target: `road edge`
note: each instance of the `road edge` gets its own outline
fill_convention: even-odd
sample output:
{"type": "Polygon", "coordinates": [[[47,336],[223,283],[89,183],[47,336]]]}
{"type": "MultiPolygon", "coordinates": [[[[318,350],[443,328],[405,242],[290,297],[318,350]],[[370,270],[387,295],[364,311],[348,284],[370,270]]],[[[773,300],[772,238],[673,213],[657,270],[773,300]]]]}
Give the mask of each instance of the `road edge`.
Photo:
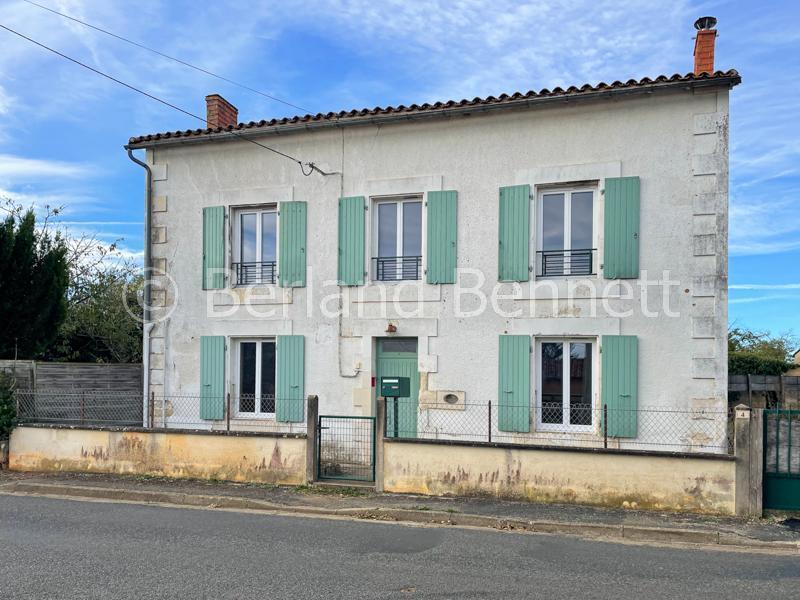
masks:
{"type": "Polygon", "coordinates": [[[19,481],[0,485],[0,495],[27,495],[92,500],[100,500],[213,509],[243,510],[267,513],[294,514],[300,516],[333,517],[377,521],[491,529],[505,531],[564,535],[603,540],[665,544],[683,544],[777,551],[800,554],[800,542],[776,541],[763,541],[713,529],[686,529],[634,526],[618,524],[582,523],[502,518],[495,516],[415,509],[376,507],[331,508],[302,505],[279,504],[261,500],[234,496],[207,494],[191,494],[180,492],[139,490],[19,481]]]}

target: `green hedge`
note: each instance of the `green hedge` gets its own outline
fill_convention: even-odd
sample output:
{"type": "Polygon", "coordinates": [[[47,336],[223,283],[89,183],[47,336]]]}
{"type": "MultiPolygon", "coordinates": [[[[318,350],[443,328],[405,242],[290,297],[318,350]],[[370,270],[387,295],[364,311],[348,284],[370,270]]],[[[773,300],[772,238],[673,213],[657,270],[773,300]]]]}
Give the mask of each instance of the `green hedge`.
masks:
{"type": "Polygon", "coordinates": [[[781,375],[795,366],[791,363],[783,360],[763,357],[750,352],[742,351],[729,352],[728,369],[730,375],[781,375]]]}
{"type": "Polygon", "coordinates": [[[0,371],[0,439],[7,438],[16,421],[16,406],[13,395],[13,380],[5,374],[0,371]]]}

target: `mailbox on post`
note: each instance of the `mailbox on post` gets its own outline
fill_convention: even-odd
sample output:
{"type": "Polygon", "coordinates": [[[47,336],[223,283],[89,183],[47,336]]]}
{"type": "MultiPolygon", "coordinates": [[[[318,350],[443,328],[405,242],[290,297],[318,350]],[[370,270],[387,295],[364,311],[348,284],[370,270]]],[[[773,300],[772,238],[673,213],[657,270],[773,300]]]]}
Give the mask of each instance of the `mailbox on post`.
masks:
{"type": "Polygon", "coordinates": [[[410,378],[406,377],[382,377],[380,383],[380,396],[387,398],[401,398],[410,396],[410,378]]]}

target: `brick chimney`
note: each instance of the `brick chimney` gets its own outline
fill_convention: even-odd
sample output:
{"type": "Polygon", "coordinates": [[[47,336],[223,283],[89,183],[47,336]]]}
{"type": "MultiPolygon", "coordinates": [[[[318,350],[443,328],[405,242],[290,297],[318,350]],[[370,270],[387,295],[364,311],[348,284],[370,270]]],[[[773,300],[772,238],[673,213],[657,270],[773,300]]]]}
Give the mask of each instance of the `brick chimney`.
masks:
{"type": "Polygon", "coordinates": [[[715,41],[717,33],[715,27],[717,22],[716,18],[708,16],[699,18],[694,24],[697,34],[695,39],[694,58],[694,72],[697,76],[702,73],[714,73],[714,63],[715,41]]]}
{"type": "Polygon", "coordinates": [[[238,123],[238,109],[221,96],[217,94],[206,95],[207,116],[206,118],[209,128],[226,128],[230,126],[235,127],[238,123]]]}

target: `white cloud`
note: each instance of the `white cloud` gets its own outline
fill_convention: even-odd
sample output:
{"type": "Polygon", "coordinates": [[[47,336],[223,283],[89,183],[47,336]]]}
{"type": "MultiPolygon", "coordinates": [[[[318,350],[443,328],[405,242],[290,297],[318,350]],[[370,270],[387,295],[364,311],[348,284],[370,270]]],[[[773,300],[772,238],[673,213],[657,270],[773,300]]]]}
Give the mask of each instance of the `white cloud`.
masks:
{"type": "Polygon", "coordinates": [[[86,176],[92,172],[90,168],[84,165],[60,161],[22,157],[10,154],[0,154],[0,182],[6,184],[20,182],[31,182],[40,180],[44,178],[74,178],[86,176]]]}
{"type": "Polygon", "coordinates": [[[512,0],[498,0],[494,2],[435,0],[420,2],[394,1],[382,4],[369,0],[339,0],[334,2],[315,2],[285,3],[279,18],[291,22],[302,22],[305,27],[328,32],[336,31],[341,38],[359,40],[355,48],[369,54],[378,45],[383,53],[396,53],[401,58],[392,64],[397,70],[415,75],[416,89],[403,90],[401,101],[421,101],[490,95],[497,93],[660,74],[664,72],[687,71],[691,69],[691,42],[676,36],[675,31],[686,30],[691,24],[686,1],[631,0],[622,6],[617,1],[575,2],[571,0],[535,0],[523,3],[512,0]],[[684,64],[674,64],[670,57],[680,44],[685,58],[684,64]],[[642,27],[642,23],[659,22],[659,27],[642,27]]]}
{"type": "Polygon", "coordinates": [[[142,226],[144,223],[140,221],[59,221],[59,224],[71,226],[98,226],[119,225],[142,226]]]}
{"type": "Polygon", "coordinates": [[[746,284],[733,284],[729,285],[729,289],[734,290],[796,290],[794,289],[800,290],[800,283],[778,284],[746,284]]]}
{"type": "Polygon", "coordinates": [[[777,295],[769,295],[741,298],[729,299],[729,304],[745,304],[767,302],[786,300],[792,300],[796,301],[800,299],[800,295],[777,295]]]}
{"type": "Polygon", "coordinates": [[[800,248],[800,205],[795,199],[798,192],[793,190],[786,190],[776,187],[771,190],[773,195],[756,192],[745,195],[737,191],[732,194],[730,209],[730,231],[729,250],[731,255],[756,255],[792,251],[800,248]]]}

